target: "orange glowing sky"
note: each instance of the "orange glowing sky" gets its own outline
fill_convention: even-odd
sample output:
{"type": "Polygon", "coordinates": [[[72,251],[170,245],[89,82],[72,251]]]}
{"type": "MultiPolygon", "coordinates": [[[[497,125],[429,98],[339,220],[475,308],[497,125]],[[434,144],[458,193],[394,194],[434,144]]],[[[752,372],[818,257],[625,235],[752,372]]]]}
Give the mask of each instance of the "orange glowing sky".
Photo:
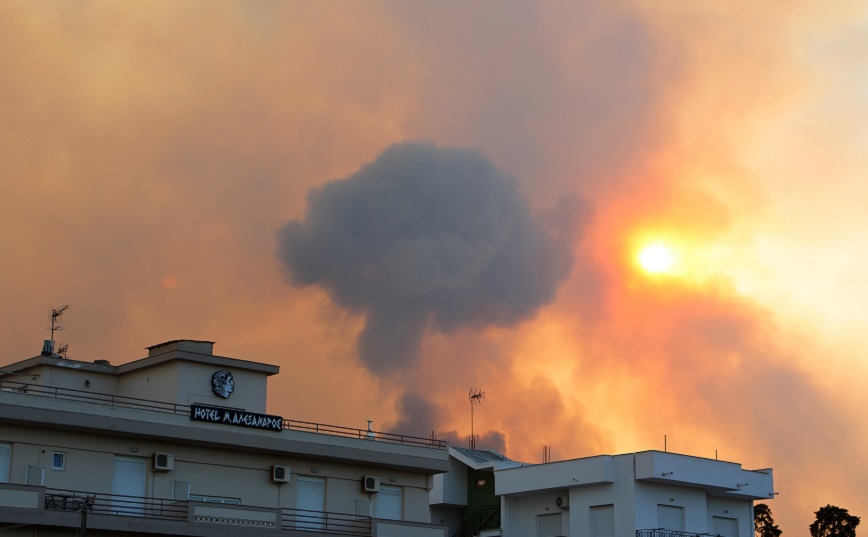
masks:
{"type": "Polygon", "coordinates": [[[770,505],[784,532],[806,532],[814,510],[829,502],[868,517],[863,483],[868,479],[865,376],[868,240],[864,232],[868,202],[868,9],[863,2],[791,2],[785,7],[743,2],[435,2],[50,2],[11,1],[0,4],[0,222],[3,359],[6,363],[37,354],[50,308],[71,303],[62,335],[72,358],[120,363],[141,357],[147,345],[178,338],[215,340],[217,354],[280,364],[283,372],[271,385],[270,409],[287,417],[362,427],[370,417],[378,428],[409,427],[411,434],[467,437],[469,430],[468,387],[481,387],[487,394],[475,417],[476,431],[515,458],[537,463],[546,444],[557,458],[662,448],[664,434],[672,451],[742,462],[746,468],[774,467],[778,497],[770,505]],[[518,181],[531,209],[543,212],[567,194],[588,207],[569,232],[575,264],[553,300],[516,325],[470,325],[424,332],[417,359],[396,371],[376,375],[358,358],[356,343],[366,315],[340,307],[322,286],[292,286],[276,257],[278,228],[305,215],[308,190],[352,174],[391,145],[411,139],[478,151],[518,181]],[[641,269],[640,251],[652,243],[667,247],[671,262],[656,272],[641,269]]]}

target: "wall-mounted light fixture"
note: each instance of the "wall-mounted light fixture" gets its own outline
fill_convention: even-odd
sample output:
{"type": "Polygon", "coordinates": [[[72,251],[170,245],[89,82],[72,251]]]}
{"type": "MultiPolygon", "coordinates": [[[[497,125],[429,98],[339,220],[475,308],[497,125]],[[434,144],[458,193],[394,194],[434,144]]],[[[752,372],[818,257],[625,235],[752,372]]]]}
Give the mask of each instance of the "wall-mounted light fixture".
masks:
{"type": "Polygon", "coordinates": [[[91,384],[89,379],[86,379],[84,383],[85,387],[90,387],[91,384]]]}

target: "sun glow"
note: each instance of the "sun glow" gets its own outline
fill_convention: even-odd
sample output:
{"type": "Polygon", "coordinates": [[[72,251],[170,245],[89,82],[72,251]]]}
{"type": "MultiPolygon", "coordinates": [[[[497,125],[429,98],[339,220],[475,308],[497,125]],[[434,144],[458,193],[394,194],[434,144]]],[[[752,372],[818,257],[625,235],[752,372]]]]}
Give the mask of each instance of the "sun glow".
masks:
{"type": "Polygon", "coordinates": [[[661,244],[650,244],[642,248],[638,253],[637,260],[642,269],[649,273],[656,274],[671,272],[675,264],[675,255],[673,249],[661,244]]]}

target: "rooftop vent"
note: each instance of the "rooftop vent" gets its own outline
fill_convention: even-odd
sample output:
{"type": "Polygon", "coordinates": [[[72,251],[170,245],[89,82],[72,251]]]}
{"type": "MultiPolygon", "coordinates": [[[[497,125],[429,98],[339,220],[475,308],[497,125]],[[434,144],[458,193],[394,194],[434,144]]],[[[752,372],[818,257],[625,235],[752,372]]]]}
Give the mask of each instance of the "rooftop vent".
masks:
{"type": "Polygon", "coordinates": [[[99,360],[94,360],[94,364],[107,366],[111,365],[109,360],[103,359],[97,359],[99,360]]]}
{"type": "Polygon", "coordinates": [[[41,355],[45,356],[49,356],[53,355],[54,351],[54,340],[44,340],[43,347],[41,353],[41,355]]]}

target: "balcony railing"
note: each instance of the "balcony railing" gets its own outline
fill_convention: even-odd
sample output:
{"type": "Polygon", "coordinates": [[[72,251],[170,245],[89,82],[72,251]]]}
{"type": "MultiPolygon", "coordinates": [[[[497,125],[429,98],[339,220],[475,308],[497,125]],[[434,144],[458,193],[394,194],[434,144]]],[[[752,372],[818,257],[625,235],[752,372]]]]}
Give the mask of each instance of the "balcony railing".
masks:
{"type": "Polygon", "coordinates": [[[642,529],[636,531],[636,537],[709,537],[715,535],[708,533],[694,533],[682,531],[658,528],[656,529],[642,529]]]}
{"type": "Polygon", "coordinates": [[[300,530],[344,535],[367,536],[372,535],[372,528],[371,517],[313,511],[297,509],[283,509],[281,515],[281,528],[289,530],[300,530]]]}
{"type": "Polygon", "coordinates": [[[288,508],[272,509],[240,505],[216,505],[204,503],[100,493],[58,489],[45,489],[44,509],[48,511],[85,512],[96,515],[138,517],[187,523],[244,526],[251,528],[302,530],[306,532],[367,537],[372,536],[372,518],[365,516],[288,508]],[[202,515],[198,511],[204,508],[209,510],[208,514],[202,515]],[[250,514],[262,515],[251,519],[250,514]],[[214,516],[214,510],[218,510],[220,515],[214,516]]]}
{"type": "MultiPolygon", "coordinates": [[[[45,396],[60,399],[100,404],[114,407],[129,408],[180,415],[189,415],[191,406],[144,399],[63,388],[49,387],[39,385],[3,380],[0,384],[0,391],[5,392],[45,396]]],[[[324,424],[287,419],[283,419],[282,429],[378,441],[390,443],[440,449],[447,449],[447,443],[434,437],[426,438],[324,424]]]]}
{"type": "Polygon", "coordinates": [[[129,496],[113,494],[90,493],[80,491],[57,489],[45,489],[45,509],[53,511],[86,511],[90,513],[104,515],[135,516],[167,520],[188,520],[188,502],[154,498],[129,496]]]}

